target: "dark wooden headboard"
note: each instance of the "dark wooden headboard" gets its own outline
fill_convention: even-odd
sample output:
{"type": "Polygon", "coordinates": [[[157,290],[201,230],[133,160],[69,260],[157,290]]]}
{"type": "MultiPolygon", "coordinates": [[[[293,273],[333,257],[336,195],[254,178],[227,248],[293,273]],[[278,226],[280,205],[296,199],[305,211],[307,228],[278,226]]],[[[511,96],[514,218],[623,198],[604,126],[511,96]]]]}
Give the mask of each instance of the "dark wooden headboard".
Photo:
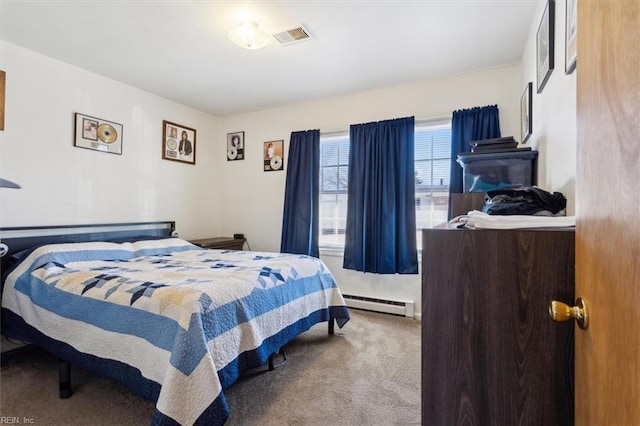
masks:
{"type": "Polygon", "coordinates": [[[47,226],[19,227],[0,228],[0,242],[7,245],[9,250],[1,259],[0,272],[3,273],[11,260],[12,254],[45,244],[102,241],[113,241],[149,237],[171,237],[175,230],[175,221],[156,221],[154,222],[145,222],[73,225],[47,226]]]}

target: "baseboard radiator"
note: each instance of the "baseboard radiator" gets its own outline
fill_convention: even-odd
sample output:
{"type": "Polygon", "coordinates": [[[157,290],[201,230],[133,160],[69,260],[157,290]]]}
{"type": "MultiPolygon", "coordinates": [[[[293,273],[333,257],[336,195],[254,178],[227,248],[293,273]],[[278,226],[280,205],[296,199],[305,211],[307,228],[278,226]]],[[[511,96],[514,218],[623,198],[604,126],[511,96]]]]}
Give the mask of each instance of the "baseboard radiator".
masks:
{"type": "Polygon", "coordinates": [[[384,299],[374,298],[343,294],[343,296],[348,307],[372,311],[397,315],[414,318],[414,302],[406,301],[399,301],[384,299]]]}

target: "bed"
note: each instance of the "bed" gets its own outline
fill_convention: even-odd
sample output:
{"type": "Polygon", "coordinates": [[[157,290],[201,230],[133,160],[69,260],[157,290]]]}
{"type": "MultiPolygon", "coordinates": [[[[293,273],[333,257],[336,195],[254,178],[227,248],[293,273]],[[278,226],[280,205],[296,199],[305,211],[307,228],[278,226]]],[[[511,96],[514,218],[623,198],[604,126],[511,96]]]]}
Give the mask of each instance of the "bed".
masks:
{"type": "Polygon", "coordinates": [[[38,345],[67,361],[124,383],[142,397],[157,402],[152,424],[223,424],[230,413],[223,393],[243,372],[264,364],[288,342],[317,323],[327,321],[332,334],[334,321],[340,328],[349,320],[349,313],[332,274],[319,259],[301,255],[224,250],[206,250],[174,236],[174,222],[149,223],[50,228],[22,228],[34,235],[24,236],[19,228],[0,229],[1,241],[9,246],[9,253],[3,258],[2,335],[38,345]]]}

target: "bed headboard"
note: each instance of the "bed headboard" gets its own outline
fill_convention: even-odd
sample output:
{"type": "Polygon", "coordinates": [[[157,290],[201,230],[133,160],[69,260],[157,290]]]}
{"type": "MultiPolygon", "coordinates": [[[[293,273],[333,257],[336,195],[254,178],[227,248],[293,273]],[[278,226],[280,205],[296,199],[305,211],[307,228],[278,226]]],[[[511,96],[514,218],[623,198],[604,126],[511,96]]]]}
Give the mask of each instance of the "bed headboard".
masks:
{"type": "Polygon", "coordinates": [[[145,222],[123,223],[49,226],[20,227],[0,228],[0,242],[8,246],[8,252],[1,259],[0,272],[4,272],[10,260],[12,254],[45,244],[100,241],[112,241],[130,238],[159,237],[171,237],[175,230],[175,221],[158,221],[154,222],[145,222]]]}

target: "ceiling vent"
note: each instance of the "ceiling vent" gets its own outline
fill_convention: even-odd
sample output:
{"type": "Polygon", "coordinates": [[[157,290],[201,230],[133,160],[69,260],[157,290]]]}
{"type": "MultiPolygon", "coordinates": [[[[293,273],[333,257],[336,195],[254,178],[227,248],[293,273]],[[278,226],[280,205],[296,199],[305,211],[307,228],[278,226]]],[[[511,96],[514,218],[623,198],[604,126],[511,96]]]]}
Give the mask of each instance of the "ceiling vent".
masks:
{"type": "Polygon", "coordinates": [[[302,25],[298,25],[290,28],[285,29],[273,34],[273,36],[281,45],[285,46],[297,43],[303,41],[311,39],[312,37],[309,31],[302,25]]]}

